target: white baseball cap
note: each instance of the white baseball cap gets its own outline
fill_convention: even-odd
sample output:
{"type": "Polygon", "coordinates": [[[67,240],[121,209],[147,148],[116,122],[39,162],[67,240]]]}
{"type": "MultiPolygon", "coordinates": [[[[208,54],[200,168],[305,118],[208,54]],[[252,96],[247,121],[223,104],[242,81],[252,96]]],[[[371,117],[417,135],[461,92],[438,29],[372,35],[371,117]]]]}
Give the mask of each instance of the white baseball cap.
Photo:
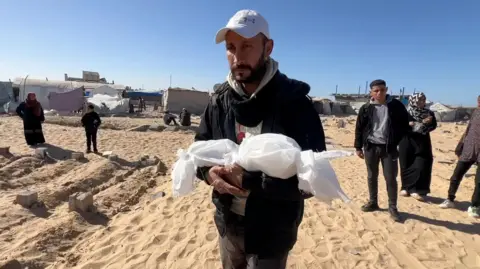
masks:
{"type": "Polygon", "coordinates": [[[240,10],[230,19],[225,27],[221,29],[217,32],[215,40],[217,44],[225,41],[225,37],[228,31],[233,31],[238,34],[245,38],[252,38],[261,33],[270,39],[269,28],[268,23],[262,15],[257,12],[253,10],[240,10]]]}

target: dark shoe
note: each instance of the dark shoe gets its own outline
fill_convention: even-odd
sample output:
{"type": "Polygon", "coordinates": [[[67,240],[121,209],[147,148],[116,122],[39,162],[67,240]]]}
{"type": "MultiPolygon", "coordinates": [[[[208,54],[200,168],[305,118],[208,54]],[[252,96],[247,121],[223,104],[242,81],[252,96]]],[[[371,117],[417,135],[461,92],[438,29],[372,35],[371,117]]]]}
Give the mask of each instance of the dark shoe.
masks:
{"type": "Polygon", "coordinates": [[[87,154],[93,152],[89,149],[87,149],[86,152],[87,154]]]}
{"type": "Polygon", "coordinates": [[[364,212],[371,212],[376,211],[380,209],[377,202],[375,202],[369,201],[369,202],[362,206],[361,209],[364,212]]]}
{"type": "Polygon", "coordinates": [[[402,220],[402,219],[399,212],[398,212],[397,208],[389,208],[389,212],[391,219],[395,221],[396,222],[401,222],[402,220]]]}
{"type": "Polygon", "coordinates": [[[95,154],[98,154],[99,152],[96,148],[94,151],[95,154]]]}

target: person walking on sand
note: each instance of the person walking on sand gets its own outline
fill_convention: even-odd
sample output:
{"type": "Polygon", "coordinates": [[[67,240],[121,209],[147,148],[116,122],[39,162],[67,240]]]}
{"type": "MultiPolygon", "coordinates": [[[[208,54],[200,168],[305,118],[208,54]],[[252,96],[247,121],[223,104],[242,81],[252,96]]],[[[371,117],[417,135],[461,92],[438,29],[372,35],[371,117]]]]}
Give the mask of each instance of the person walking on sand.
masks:
{"type": "MultiPolygon", "coordinates": [[[[225,42],[226,54],[230,69],[226,82],[219,86],[212,95],[202,117],[198,132],[195,137],[196,141],[227,139],[240,144],[247,135],[257,135],[263,133],[279,133],[290,137],[296,141],[303,150],[312,150],[317,152],[326,150],[325,137],[321,122],[311,100],[307,95],[310,90],[309,84],[289,78],[279,71],[279,64],[271,56],[275,44],[270,35],[267,20],[257,12],[252,10],[240,10],[232,17],[226,26],[218,31],[215,39],[217,44],[225,42]]],[[[261,172],[246,171],[238,165],[224,167],[220,166],[197,169],[197,177],[213,187],[212,200],[216,207],[214,218],[220,237],[219,242],[221,261],[224,269],[281,269],[286,267],[288,254],[295,244],[299,226],[303,217],[305,198],[312,197],[298,190],[298,180],[296,176],[285,180],[275,179],[261,172]]]]}
{"type": "Polygon", "coordinates": [[[402,189],[401,187],[400,196],[410,196],[420,201],[424,201],[426,195],[430,192],[430,188],[433,160],[432,145],[430,136],[430,132],[434,131],[437,126],[437,122],[434,113],[425,107],[426,101],[426,97],[424,93],[420,92],[410,96],[408,109],[409,115],[409,124],[412,128],[402,140],[399,146],[402,189]]]}
{"type": "Polygon", "coordinates": [[[101,120],[98,114],[94,111],[94,107],[91,103],[87,108],[87,111],[81,119],[82,125],[85,129],[87,148],[86,152],[91,154],[92,145],[93,143],[93,151],[98,154],[97,142],[97,138],[98,128],[99,128],[101,124],[101,120]]]}
{"type": "Polygon", "coordinates": [[[382,163],[384,177],[386,181],[389,204],[389,211],[391,218],[395,221],[401,221],[401,217],[397,208],[397,195],[398,187],[397,183],[398,165],[398,152],[397,147],[402,139],[409,129],[408,114],[404,105],[398,100],[387,94],[388,89],[385,80],[375,80],[370,83],[370,91],[371,99],[359,109],[356,125],[354,146],[358,157],[365,159],[368,173],[368,180],[369,200],[361,209],[365,212],[370,212],[379,210],[378,201],[378,186],[379,164],[382,163]]]}
{"type": "Polygon", "coordinates": [[[479,218],[480,216],[480,170],[478,167],[480,160],[480,96],[477,97],[477,107],[472,114],[471,119],[464,134],[462,136],[456,148],[455,153],[458,157],[458,160],[452,176],[450,180],[450,184],[448,192],[448,198],[439,206],[442,208],[451,208],[455,207],[455,203],[456,193],[465,174],[471,168],[473,164],[477,164],[477,168],[475,178],[475,185],[471,200],[471,205],[468,209],[468,215],[472,217],[479,218]]]}
{"type": "Polygon", "coordinates": [[[45,139],[43,133],[42,124],[45,120],[44,112],[41,104],[37,101],[35,93],[28,93],[27,99],[23,102],[17,107],[16,112],[23,120],[24,131],[24,135],[27,143],[30,147],[34,147],[40,144],[45,143],[45,139]]]}

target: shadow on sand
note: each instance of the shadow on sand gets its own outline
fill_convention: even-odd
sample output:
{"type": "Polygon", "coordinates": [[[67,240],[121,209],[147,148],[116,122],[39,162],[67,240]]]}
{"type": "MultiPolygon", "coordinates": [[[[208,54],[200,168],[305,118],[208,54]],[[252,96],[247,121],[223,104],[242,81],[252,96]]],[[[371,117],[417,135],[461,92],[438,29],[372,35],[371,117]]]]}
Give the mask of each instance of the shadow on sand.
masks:
{"type": "Polygon", "coordinates": [[[426,217],[406,212],[403,212],[402,214],[405,220],[410,219],[412,219],[428,224],[441,227],[444,227],[450,230],[469,234],[476,235],[480,234],[480,223],[465,224],[463,223],[456,223],[449,221],[431,219],[426,217]]]}
{"type": "Polygon", "coordinates": [[[49,212],[47,207],[43,206],[41,207],[36,207],[27,209],[31,212],[31,213],[37,217],[45,219],[51,216],[53,214],[49,212]]]}
{"type": "MultiPolygon", "coordinates": [[[[470,202],[464,201],[455,201],[455,208],[452,209],[454,209],[465,212],[468,208],[470,206],[470,202]]],[[[441,205],[440,204],[445,201],[445,198],[427,196],[425,202],[433,204],[441,205]]],[[[480,231],[479,232],[480,234],[480,231]]]]}
{"type": "Polygon", "coordinates": [[[100,212],[89,212],[75,211],[79,214],[80,214],[85,221],[92,225],[96,225],[107,226],[110,220],[108,216],[100,212]]]}

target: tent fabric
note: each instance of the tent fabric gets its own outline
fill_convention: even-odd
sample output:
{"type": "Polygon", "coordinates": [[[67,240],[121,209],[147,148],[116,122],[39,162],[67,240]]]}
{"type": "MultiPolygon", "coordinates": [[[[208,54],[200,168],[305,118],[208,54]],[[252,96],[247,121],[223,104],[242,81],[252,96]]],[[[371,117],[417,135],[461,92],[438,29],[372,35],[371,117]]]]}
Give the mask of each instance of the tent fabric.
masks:
{"type": "Polygon", "coordinates": [[[183,108],[187,109],[191,114],[200,115],[203,113],[209,101],[210,96],[208,92],[199,91],[195,90],[191,90],[176,88],[169,88],[165,93],[163,99],[165,109],[173,113],[180,113],[183,108]]]}
{"type": "Polygon", "coordinates": [[[12,84],[11,82],[0,82],[0,113],[7,113],[8,111],[8,106],[9,102],[14,101],[14,96],[12,84]]]}
{"type": "Polygon", "coordinates": [[[122,85],[114,84],[109,84],[107,85],[99,83],[82,82],[70,81],[49,81],[45,80],[33,79],[16,78],[13,83],[13,86],[19,88],[19,100],[24,100],[29,92],[32,92],[36,94],[38,100],[42,105],[43,109],[49,110],[50,106],[48,97],[50,93],[54,92],[57,93],[64,93],[83,86],[87,90],[95,89],[103,86],[107,86],[111,88],[114,88],[117,92],[121,89],[126,88],[122,85]]]}
{"type": "Polygon", "coordinates": [[[83,107],[84,99],[83,89],[78,87],[77,89],[70,91],[62,93],[50,92],[48,97],[49,101],[49,109],[53,109],[60,112],[63,111],[69,111],[67,112],[78,110],[83,107]]]}
{"type": "Polygon", "coordinates": [[[95,106],[95,110],[99,113],[106,114],[111,113],[115,114],[116,113],[124,113],[128,112],[129,108],[129,98],[122,98],[119,96],[113,96],[101,94],[96,94],[91,97],[87,99],[87,102],[95,106]]]}
{"type": "Polygon", "coordinates": [[[448,122],[453,122],[456,120],[457,114],[456,110],[450,108],[440,103],[435,103],[428,108],[432,111],[433,111],[436,117],[437,121],[448,122]]]}
{"type": "Polygon", "coordinates": [[[132,91],[128,91],[127,93],[127,97],[130,98],[134,98],[150,96],[161,97],[163,94],[160,92],[146,92],[132,91]]]}
{"type": "Polygon", "coordinates": [[[120,91],[108,85],[104,85],[93,89],[90,91],[92,93],[88,96],[92,96],[92,97],[98,94],[102,95],[117,96],[121,93],[120,91]]]}

